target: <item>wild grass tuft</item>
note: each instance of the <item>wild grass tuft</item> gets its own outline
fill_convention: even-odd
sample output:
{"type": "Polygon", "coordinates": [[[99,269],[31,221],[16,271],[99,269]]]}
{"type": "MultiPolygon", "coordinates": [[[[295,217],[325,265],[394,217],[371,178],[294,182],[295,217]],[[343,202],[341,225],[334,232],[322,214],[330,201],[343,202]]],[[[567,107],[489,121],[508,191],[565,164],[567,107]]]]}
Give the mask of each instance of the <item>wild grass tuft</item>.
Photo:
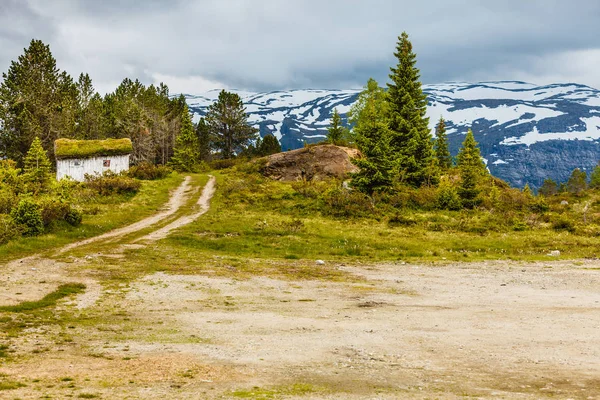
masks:
{"type": "Polygon", "coordinates": [[[59,286],[57,290],[47,295],[40,300],[23,302],[19,304],[11,306],[0,306],[0,312],[13,312],[15,313],[31,311],[42,308],[49,307],[56,305],[57,301],[65,297],[75,294],[77,294],[85,290],[85,285],[78,283],[72,283],[59,286]]]}

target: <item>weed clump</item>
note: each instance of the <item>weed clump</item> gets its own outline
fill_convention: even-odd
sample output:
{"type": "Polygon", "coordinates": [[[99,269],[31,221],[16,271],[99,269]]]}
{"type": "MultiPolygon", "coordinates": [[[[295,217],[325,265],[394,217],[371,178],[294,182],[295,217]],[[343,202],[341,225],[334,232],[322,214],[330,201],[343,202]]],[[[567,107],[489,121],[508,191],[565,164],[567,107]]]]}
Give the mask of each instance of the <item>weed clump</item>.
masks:
{"type": "Polygon", "coordinates": [[[129,177],[141,180],[153,180],[164,179],[172,173],[172,169],[170,167],[162,165],[155,165],[148,162],[143,162],[130,168],[127,173],[129,177]]]}
{"type": "Polygon", "coordinates": [[[57,301],[65,297],[80,293],[84,291],[86,287],[84,284],[76,283],[72,283],[68,284],[64,284],[58,287],[57,290],[47,295],[40,300],[23,302],[19,304],[11,306],[0,306],[0,312],[16,312],[14,313],[32,311],[37,309],[49,307],[56,305],[57,301]]]}
{"type": "Polygon", "coordinates": [[[106,171],[103,175],[85,175],[85,186],[103,196],[106,196],[127,194],[131,195],[137,193],[141,186],[139,181],[124,175],[116,174],[110,171],[106,171]]]}

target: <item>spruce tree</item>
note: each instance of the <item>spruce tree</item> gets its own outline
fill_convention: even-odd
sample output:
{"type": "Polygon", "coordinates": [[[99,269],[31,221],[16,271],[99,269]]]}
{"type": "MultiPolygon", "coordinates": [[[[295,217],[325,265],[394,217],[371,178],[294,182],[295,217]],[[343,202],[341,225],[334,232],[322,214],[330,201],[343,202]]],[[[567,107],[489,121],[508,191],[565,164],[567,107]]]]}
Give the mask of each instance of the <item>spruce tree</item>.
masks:
{"type": "Polygon", "coordinates": [[[595,189],[599,189],[600,187],[600,165],[597,165],[592,172],[590,178],[590,182],[589,187],[595,189]]]}
{"type": "Polygon", "coordinates": [[[552,196],[557,194],[559,189],[557,183],[553,180],[549,178],[548,178],[544,180],[542,186],[538,189],[539,193],[545,196],[552,196]]]}
{"type": "Polygon", "coordinates": [[[196,127],[196,134],[198,142],[198,155],[200,161],[210,161],[211,157],[212,145],[212,141],[210,136],[210,132],[204,118],[200,118],[200,119],[196,127]]]}
{"type": "Polygon", "coordinates": [[[458,155],[458,166],[461,178],[461,184],[458,193],[462,200],[464,208],[473,208],[480,204],[481,200],[479,198],[480,190],[478,187],[480,181],[487,171],[480,155],[480,151],[477,143],[474,138],[472,131],[469,129],[458,155]]]}
{"type": "Polygon", "coordinates": [[[469,129],[460,149],[457,158],[457,165],[462,168],[466,168],[466,167],[474,169],[479,175],[487,175],[487,170],[485,164],[482,159],[478,145],[474,138],[473,131],[469,129]]]}
{"type": "Polygon", "coordinates": [[[420,73],[416,65],[416,56],[407,35],[404,31],[398,40],[394,55],[398,61],[396,67],[392,67],[390,77],[392,82],[388,84],[388,96],[390,107],[390,117],[389,126],[391,133],[390,145],[394,156],[394,164],[396,179],[402,182],[416,187],[428,183],[436,183],[439,173],[435,167],[433,146],[431,134],[428,126],[429,120],[426,116],[427,98],[422,89],[420,80],[420,73]]]}
{"type": "Polygon", "coordinates": [[[46,152],[43,148],[39,137],[35,137],[29,150],[24,159],[24,176],[26,181],[34,186],[34,191],[46,188],[51,180],[51,164],[46,152]]]}
{"type": "Polygon", "coordinates": [[[247,117],[246,110],[239,95],[222,90],[216,102],[209,106],[205,119],[216,149],[220,151],[221,157],[227,159],[232,158],[237,154],[241,152],[252,143],[256,139],[258,130],[250,125],[247,121],[247,117]]]}
{"type": "Polygon", "coordinates": [[[385,92],[381,89],[376,81],[371,78],[355,104],[350,111],[350,121],[354,126],[352,134],[356,145],[361,153],[362,157],[351,160],[360,170],[352,176],[352,185],[364,193],[371,194],[378,191],[386,191],[390,189],[392,182],[392,151],[390,145],[389,115],[385,92]]]}
{"type": "Polygon", "coordinates": [[[586,172],[577,168],[573,170],[573,171],[567,183],[567,191],[578,196],[582,194],[587,188],[587,176],[586,172]]]}
{"type": "Polygon", "coordinates": [[[347,138],[347,127],[343,126],[341,117],[336,108],[334,108],[327,136],[327,142],[337,145],[343,145],[347,138]]]}
{"type": "Polygon", "coordinates": [[[267,156],[272,154],[281,153],[281,147],[279,142],[275,136],[271,134],[267,134],[262,140],[258,148],[257,147],[257,152],[259,156],[267,156]]]}
{"type": "Polygon", "coordinates": [[[441,116],[436,128],[435,152],[439,167],[443,171],[449,170],[452,166],[452,158],[449,149],[447,136],[446,132],[445,121],[441,116]]]}
{"type": "Polygon", "coordinates": [[[183,110],[181,117],[181,126],[179,134],[176,139],[173,156],[171,159],[171,164],[176,170],[189,172],[193,171],[199,161],[199,147],[198,138],[194,129],[187,105],[186,105],[183,110]]]}
{"type": "Polygon", "coordinates": [[[522,191],[522,192],[528,200],[533,200],[534,196],[533,192],[531,188],[527,182],[522,191]]]}

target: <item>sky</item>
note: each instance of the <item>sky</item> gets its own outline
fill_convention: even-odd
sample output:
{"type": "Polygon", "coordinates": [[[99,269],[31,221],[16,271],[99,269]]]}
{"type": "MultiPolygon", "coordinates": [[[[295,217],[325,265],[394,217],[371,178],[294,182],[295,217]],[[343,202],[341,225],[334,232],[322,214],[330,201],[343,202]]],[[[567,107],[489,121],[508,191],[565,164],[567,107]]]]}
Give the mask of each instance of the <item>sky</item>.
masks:
{"type": "Polygon", "coordinates": [[[173,93],[198,93],[220,88],[259,91],[298,89],[344,89],[361,88],[371,76],[383,85],[388,79],[389,67],[396,63],[393,54],[398,36],[405,30],[412,41],[423,83],[432,84],[450,81],[478,81],[519,80],[539,84],[574,82],[600,88],[600,0],[504,0],[500,1],[452,0],[405,1],[401,0],[169,0],[52,0],[0,0],[0,71],[6,72],[34,37],[48,44],[60,68],[76,78],[81,71],[89,73],[97,90],[103,94],[112,90],[126,77],[139,79],[145,84],[165,82],[173,93]]]}

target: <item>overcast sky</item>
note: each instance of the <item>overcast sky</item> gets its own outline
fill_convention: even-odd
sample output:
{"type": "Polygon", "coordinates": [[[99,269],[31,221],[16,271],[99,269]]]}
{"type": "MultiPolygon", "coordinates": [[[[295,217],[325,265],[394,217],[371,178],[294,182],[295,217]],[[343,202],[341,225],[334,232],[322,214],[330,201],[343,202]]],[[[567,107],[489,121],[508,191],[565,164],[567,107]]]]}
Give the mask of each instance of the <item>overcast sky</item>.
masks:
{"type": "Polygon", "coordinates": [[[11,60],[15,60],[34,37],[50,45],[59,67],[76,78],[80,72],[89,72],[99,92],[112,91],[124,77],[138,78],[146,84],[164,81],[173,92],[197,93],[216,88],[233,88],[257,91],[309,88],[361,88],[371,76],[385,84],[390,66],[394,63],[393,53],[398,34],[408,31],[416,53],[423,83],[436,83],[449,81],[521,80],[539,84],[573,82],[600,88],[600,0],[504,0],[500,1],[456,0],[401,1],[397,0],[202,0],[195,1],[121,0],[86,1],[0,0],[0,71],[7,71],[11,60]]]}

